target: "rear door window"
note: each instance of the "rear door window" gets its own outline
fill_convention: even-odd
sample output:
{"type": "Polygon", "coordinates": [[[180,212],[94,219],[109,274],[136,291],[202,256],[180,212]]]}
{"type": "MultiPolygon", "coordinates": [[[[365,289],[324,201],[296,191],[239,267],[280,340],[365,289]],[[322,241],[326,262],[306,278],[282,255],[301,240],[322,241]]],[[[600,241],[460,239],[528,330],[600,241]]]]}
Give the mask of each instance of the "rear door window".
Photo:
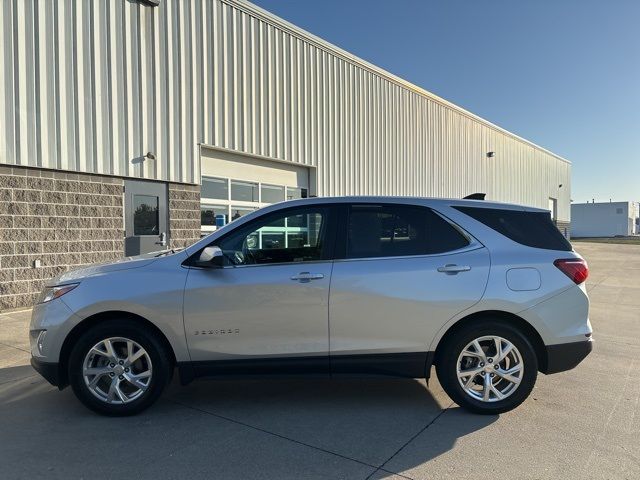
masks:
{"type": "Polygon", "coordinates": [[[549,212],[533,212],[517,210],[456,206],[454,208],[482,223],[501,234],[518,243],[530,247],[553,250],[572,251],[571,245],[553,223],[549,212]]]}
{"type": "Polygon", "coordinates": [[[402,205],[365,205],[351,205],[348,217],[346,258],[366,258],[420,255],[442,253],[463,248],[469,244],[467,238],[453,226],[431,210],[423,207],[402,205]]]}

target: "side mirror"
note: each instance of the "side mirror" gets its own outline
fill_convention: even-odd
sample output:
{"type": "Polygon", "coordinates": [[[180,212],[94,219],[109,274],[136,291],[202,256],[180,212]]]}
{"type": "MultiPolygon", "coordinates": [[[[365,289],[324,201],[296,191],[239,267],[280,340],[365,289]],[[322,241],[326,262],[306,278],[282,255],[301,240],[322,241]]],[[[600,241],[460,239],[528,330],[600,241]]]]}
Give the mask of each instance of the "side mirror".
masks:
{"type": "Polygon", "coordinates": [[[223,252],[219,247],[215,246],[211,246],[204,248],[200,255],[199,259],[195,262],[197,267],[210,268],[221,268],[223,265],[223,252]]]}

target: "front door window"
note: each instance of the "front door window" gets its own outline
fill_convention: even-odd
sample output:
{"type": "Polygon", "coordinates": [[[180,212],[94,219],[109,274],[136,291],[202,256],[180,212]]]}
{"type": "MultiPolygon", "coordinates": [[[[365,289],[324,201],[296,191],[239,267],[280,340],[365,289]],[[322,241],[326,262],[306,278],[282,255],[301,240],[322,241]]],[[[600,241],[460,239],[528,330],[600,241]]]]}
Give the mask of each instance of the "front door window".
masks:
{"type": "Polygon", "coordinates": [[[286,263],[323,260],[326,256],[325,240],[328,218],[328,209],[323,207],[295,209],[267,215],[231,233],[219,241],[218,245],[223,251],[225,255],[225,260],[228,265],[241,265],[279,263],[286,263]]]}

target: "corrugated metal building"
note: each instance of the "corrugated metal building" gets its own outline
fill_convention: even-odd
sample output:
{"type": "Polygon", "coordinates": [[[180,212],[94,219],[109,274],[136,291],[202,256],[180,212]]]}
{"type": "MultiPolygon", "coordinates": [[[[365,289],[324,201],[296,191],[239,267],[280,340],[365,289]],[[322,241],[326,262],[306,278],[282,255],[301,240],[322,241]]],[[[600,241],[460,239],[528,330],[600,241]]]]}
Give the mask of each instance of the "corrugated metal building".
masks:
{"type": "Polygon", "coordinates": [[[44,278],[66,267],[156,248],[159,244],[184,245],[217,225],[270,202],[307,195],[381,194],[459,197],[484,191],[489,199],[549,208],[565,232],[570,218],[570,164],[566,160],[342,50],[242,0],[147,1],[16,0],[0,2],[0,179],[2,214],[0,265],[0,309],[29,303],[44,278]]]}
{"type": "Polygon", "coordinates": [[[640,206],[638,202],[625,201],[621,202],[575,203],[571,205],[571,235],[577,237],[603,237],[628,236],[640,234],[640,206]]]}

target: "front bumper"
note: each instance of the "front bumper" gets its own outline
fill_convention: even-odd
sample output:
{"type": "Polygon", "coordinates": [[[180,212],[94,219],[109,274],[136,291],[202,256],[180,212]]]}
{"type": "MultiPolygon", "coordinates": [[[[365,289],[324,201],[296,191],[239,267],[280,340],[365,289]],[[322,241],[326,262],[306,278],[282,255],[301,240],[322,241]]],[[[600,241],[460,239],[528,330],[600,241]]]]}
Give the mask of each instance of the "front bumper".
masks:
{"type": "Polygon", "coordinates": [[[59,363],[62,346],[69,333],[82,319],[73,313],[61,298],[45,303],[35,304],[32,311],[30,327],[31,355],[41,362],[48,363],[59,363]],[[37,332],[46,330],[46,334],[44,337],[41,348],[38,347],[37,340],[37,332]]]}
{"type": "Polygon", "coordinates": [[[60,371],[58,363],[54,363],[44,362],[37,358],[31,357],[31,364],[34,369],[52,385],[57,387],[61,389],[65,386],[61,378],[60,371]]]}
{"type": "Polygon", "coordinates": [[[593,349],[593,341],[590,337],[590,340],[552,345],[546,346],[547,362],[545,369],[541,371],[546,374],[551,374],[569,370],[577,366],[593,349]]]}

